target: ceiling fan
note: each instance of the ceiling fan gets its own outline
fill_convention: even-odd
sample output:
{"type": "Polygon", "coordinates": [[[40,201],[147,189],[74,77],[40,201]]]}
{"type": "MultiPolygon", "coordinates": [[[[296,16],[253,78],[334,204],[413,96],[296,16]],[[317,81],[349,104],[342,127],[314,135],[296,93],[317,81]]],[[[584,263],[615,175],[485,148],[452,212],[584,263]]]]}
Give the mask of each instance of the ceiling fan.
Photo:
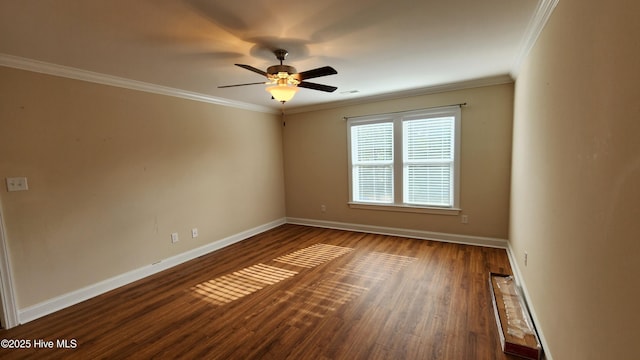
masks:
{"type": "Polygon", "coordinates": [[[225,88],[261,84],[272,85],[264,89],[270,93],[275,100],[284,103],[292,99],[300,88],[306,88],[319,91],[330,92],[336,91],[337,87],[305,81],[308,79],[337,74],[336,70],[330,66],[326,66],[298,73],[294,66],[284,65],[283,62],[288,54],[287,50],[282,49],[278,49],[273,52],[281,64],[269,66],[265,72],[249,65],[241,64],[235,64],[235,65],[267,77],[266,82],[260,82],[220,86],[217,88],[225,88]]]}

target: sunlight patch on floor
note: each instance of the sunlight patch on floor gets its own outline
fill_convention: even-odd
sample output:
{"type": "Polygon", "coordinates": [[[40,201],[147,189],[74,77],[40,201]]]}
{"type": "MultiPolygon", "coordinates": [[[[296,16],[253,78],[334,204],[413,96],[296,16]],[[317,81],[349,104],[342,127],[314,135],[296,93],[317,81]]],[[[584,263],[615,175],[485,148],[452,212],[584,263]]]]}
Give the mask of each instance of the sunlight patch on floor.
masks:
{"type": "Polygon", "coordinates": [[[295,313],[290,318],[289,323],[293,325],[303,325],[308,326],[312,324],[314,319],[323,318],[331,313],[335,312],[340,306],[345,304],[360,296],[370,289],[336,280],[327,279],[319,283],[297,288],[290,292],[287,300],[293,303],[292,309],[295,313]]]}
{"type": "Polygon", "coordinates": [[[312,268],[341,256],[354,250],[353,248],[344,247],[324,244],[319,243],[311,246],[277,258],[273,261],[306,268],[312,268]]]}
{"type": "MultiPolygon", "coordinates": [[[[287,301],[292,305],[290,309],[296,314],[290,318],[293,324],[310,325],[314,319],[322,318],[335,311],[342,305],[365,293],[373,283],[384,280],[401,270],[415,260],[415,258],[378,252],[373,252],[355,258],[346,264],[328,273],[328,277],[316,283],[302,286],[286,292],[286,296],[280,301],[287,301]]],[[[256,292],[269,285],[273,285],[298,274],[298,272],[260,263],[196,285],[190,289],[199,298],[216,305],[223,305],[256,292]]],[[[274,262],[305,268],[312,268],[333,260],[354,250],[353,248],[330,245],[320,243],[273,259],[274,262]]]]}
{"type": "Polygon", "coordinates": [[[417,258],[378,252],[373,252],[358,258],[332,272],[338,275],[349,275],[361,278],[367,278],[378,281],[383,280],[401,270],[417,258]]]}
{"type": "Polygon", "coordinates": [[[201,283],[191,288],[194,293],[202,299],[218,305],[222,305],[258,291],[266,286],[275,284],[281,281],[297,274],[297,272],[283,269],[263,264],[258,264],[227,275],[201,283]]]}
{"type": "Polygon", "coordinates": [[[299,287],[288,293],[285,301],[289,302],[291,313],[289,323],[294,326],[310,326],[317,320],[329,316],[336,311],[343,305],[364,294],[370,289],[369,287],[387,279],[413,262],[417,258],[378,252],[373,252],[355,258],[343,266],[329,272],[323,280],[318,283],[299,287]]]}
{"type": "MultiPolygon", "coordinates": [[[[195,285],[191,290],[197,297],[216,305],[223,305],[253,293],[267,286],[272,285],[297,274],[298,272],[260,263],[233,273],[195,285]]],[[[324,244],[316,244],[311,246],[277,258],[272,261],[305,268],[313,268],[355,250],[351,248],[324,244]]]]}

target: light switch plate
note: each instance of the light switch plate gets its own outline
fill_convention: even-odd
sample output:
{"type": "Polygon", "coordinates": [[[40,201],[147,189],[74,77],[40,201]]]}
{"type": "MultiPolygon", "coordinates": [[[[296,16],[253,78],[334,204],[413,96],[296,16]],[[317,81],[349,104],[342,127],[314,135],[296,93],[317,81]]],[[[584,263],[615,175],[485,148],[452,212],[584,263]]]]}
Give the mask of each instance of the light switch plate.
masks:
{"type": "Polygon", "coordinates": [[[24,191],[28,190],[28,186],[27,179],[26,177],[12,177],[10,178],[6,178],[7,190],[8,191],[10,192],[15,191],[24,191]]]}

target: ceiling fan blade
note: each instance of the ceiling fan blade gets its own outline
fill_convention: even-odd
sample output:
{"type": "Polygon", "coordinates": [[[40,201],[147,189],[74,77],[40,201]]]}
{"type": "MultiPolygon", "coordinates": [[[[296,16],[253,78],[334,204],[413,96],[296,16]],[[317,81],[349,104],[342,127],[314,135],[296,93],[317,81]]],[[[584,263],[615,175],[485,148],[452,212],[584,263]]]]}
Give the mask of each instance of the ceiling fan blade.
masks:
{"type": "Polygon", "coordinates": [[[333,68],[329,66],[325,66],[325,67],[318,68],[302,72],[297,75],[300,77],[300,80],[304,80],[319,77],[330,75],[337,74],[337,71],[333,68]]]}
{"type": "Polygon", "coordinates": [[[337,88],[337,87],[320,84],[308,82],[304,82],[299,83],[298,86],[299,87],[328,92],[334,92],[337,88]]]}
{"type": "Polygon", "coordinates": [[[233,85],[218,86],[218,88],[224,88],[235,87],[251,85],[256,85],[260,84],[264,85],[266,83],[264,82],[256,82],[254,83],[237,84],[233,85]]]}
{"type": "Polygon", "coordinates": [[[256,68],[249,65],[241,64],[235,64],[235,65],[251,71],[262,75],[266,77],[267,75],[268,74],[264,71],[256,68]]]}

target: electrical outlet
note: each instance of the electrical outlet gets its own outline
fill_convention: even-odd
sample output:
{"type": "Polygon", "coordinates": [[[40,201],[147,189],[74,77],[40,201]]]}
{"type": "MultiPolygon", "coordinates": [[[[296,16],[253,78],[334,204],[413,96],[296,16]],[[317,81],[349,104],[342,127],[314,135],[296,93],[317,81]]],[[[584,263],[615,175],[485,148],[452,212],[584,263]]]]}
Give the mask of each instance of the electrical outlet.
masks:
{"type": "Polygon", "coordinates": [[[175,243],[179,241],[179,238],[178,233],[172,233],[171,235],[171,239],[172,243],[175,243]]]}
{"type": "Polygon", "coordinates": [[[524,254],[524,265],[527,266],[528,262],[528,254],[526,251],[524,254]]]}
{"type": "Polygon", "coordinates": [[[321,205],[320,208],[321,212],[324,212],[322,213],[326,212],[326,205],[321,205]]]}
{"type": "Polygon", "coordinates": [[[6,178],[7,191],[11,192],[14,191],[24,191],[28,190],[28,186],[27,179],[26,177],[12,177],[10,178],[6,178]]]}
{"type": "Polygon", "coordinates": [[[191,232],[192,236],[192,238],[197,238],[198,236],[198,229],[196,228],[192,228],[191,232]]]}

